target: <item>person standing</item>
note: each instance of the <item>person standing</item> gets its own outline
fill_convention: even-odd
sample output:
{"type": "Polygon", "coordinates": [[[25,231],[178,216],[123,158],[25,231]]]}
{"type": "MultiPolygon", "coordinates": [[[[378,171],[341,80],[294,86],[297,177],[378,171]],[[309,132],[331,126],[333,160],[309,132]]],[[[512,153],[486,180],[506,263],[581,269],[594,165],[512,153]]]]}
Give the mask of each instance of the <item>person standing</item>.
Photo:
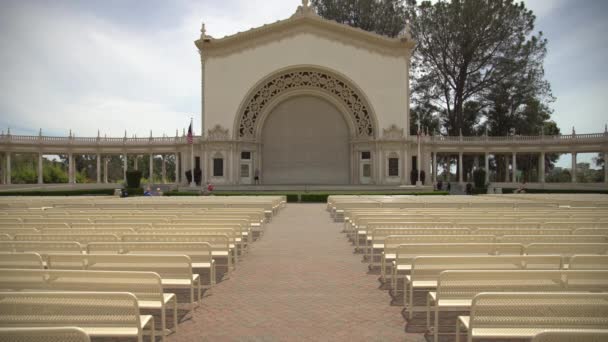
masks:
{"type": "Polygon", "coordinates": [[[259,170],[257,167],[254,172],[254,182],[257,186],[260,182],[259,178],[260,174],[259,170]]]}

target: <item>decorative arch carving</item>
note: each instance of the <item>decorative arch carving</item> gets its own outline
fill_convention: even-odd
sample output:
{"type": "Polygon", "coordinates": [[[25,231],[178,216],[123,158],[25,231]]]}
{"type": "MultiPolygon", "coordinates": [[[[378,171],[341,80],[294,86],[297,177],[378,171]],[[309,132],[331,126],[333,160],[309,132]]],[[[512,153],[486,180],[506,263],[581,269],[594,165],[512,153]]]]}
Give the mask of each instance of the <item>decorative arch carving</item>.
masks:
{"type": "Polygon", "coordinates": [[[310,68],[283,71],[277,74],[263,82],[251,92],[238,113],[237,137],[246,139],[255,137],[256,128],[265,109],[274,98],[290,91],[305,89],[320,90],[327,94],[340,103],[343,107],[348,109],[350,118],[353,124],[355,137],[360,138],[373,138],[375,134],[375,123],[371,108],[363,94],[348,81],[329,72],[310,68]]]}

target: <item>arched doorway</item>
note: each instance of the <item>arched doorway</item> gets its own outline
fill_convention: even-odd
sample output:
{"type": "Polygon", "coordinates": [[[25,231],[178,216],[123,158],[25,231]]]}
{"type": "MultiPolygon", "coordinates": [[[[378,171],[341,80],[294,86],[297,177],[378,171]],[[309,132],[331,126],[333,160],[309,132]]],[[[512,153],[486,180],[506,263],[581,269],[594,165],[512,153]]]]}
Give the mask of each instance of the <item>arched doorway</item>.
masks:
{"type": "Polygon", "coordinates": [[[264,184],[349,184],[350,161],[349,144],[349,128],[341,112],[331,103],[319,97],[308,95],[301,95],[289,98],[275,106],[265,119],[262,129],[262,179],[264,184]]]}

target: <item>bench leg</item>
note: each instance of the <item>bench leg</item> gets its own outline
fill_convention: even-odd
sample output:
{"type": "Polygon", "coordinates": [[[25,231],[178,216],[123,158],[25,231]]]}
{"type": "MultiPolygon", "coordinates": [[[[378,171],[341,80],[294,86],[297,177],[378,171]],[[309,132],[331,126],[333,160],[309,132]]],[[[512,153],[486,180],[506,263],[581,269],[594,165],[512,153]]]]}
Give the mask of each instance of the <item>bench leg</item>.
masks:
{"type": "Polygon", "coordinates": [[[430,303],[430,297],[427,296],[426,311],[426,327],[430,332],[430,310],[431,312],[430,303]]]}
{"type": "Polygon", "coordinates": [[[200,278],[199,276],[197,283],[193,285],[195,285],[197,289],[198,299],[199,305],[202,304],[202,287],[200,278]]]}
{"type": "Polygon", "coordinates": [[[211,285],[215,285],[216,283],[216,275],[215,260],[212,260],[210,266],[210,281],[211,285]]]}
{"type": "MultiPolygon", "coordinates": [[[[413,317],[414,299],[414,295],[413,284],[409,284],[409,307],[407,303],[406,306],[408,310],[410,321],[413,317]]],[[[405,279],[404,277],[404,297],[406,296],[405,279]]]]}
{"type": "Polygon", "coordinates": [[[173,313],[174,328],[174,332],[177,332],[178,326],[178,308],[177,295],[174,300],[173,313]]]}

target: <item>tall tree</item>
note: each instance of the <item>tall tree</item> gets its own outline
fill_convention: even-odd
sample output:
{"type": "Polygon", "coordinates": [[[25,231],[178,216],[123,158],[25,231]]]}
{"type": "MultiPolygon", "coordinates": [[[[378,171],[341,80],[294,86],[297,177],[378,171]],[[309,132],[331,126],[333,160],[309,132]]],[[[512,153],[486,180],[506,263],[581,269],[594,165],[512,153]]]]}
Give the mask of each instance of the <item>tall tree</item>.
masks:
{"type": "Polygon", "coordinates": [[[403,29],[405,25],[405,14],[406,8],[402,0],[312,0],[312,4],[320,16],[332,20],[368,31],[391,37],[397,36],[403,29]]]}
{"type": "MultiPolygon", "coordinates": [[[[457,135],[462,131],[473,131],[469,124],[478,120],[470,118],[473,107],[468,107],[467,103],[471,102],[479,106],[480,110],[489,105],[487,98],[492,89],[502,84],[510,77],[515,80],[517,76],[526,75],[526,71],[542,64],[546,42],[541,33],[533,35],[535,16],[521,3],[516,3],[512,0],[465,0],[439,1],[433,4],[427,0],[417,5],[415,0],[408,0],[408,15],[412,35],[417,42],[417,47],[413,59],[413,69],[414,73],[413,92],[414,96],[420,96],[421,91],[439,107],[444,108],[446,134],[457,135]]],[[[480,111],[475,115],[482,115],[480,111]]]]}

